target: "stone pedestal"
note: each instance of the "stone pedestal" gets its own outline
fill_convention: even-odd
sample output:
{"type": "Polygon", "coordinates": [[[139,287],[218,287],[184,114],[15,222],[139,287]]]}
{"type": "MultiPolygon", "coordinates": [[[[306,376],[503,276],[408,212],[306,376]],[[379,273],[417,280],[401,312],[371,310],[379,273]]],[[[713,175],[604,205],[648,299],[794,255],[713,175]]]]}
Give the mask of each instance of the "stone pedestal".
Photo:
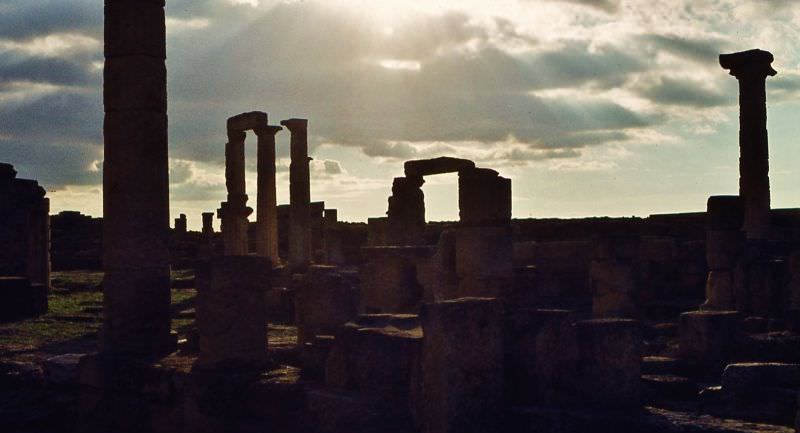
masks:
{"type": "Polygon", "coordinates": [[[735,76],[739,82],[740,128],[739,140],[740,148],[740,192],[744,205],[744,220],[743,229],[748,239],[768,239],[770,220],[770,200],[767,124],[765,80],[767,76],[773,76],[777,73],[770,65],[773,60],[773,55],[766,51],[756,49],[742,52],[720,55],[719,60],[721,66],[735,76]]]}
{"type": "Polygon", "coordinates": [[[367,225],[368,234],[367,235],[367,246],[373,247],[378,246],[384,246],[389,245],[388,240],[388,218],[384,217],[379,218],[368,218],[367,225]]]}
{"type": "Polygon", "coordinates": [[[197,363],[202,366],[212,366],[225,361],[235,361],[259,363],[266,360],[267,352],[267,318],[265,312],[264,293],[270,289],[270,275],[271,265],[268,259],[256,256],[227,256],[215,258],[197,270],[197,290],[196,321],[199,338],[199,355],[197,363]]]}
{"type": "Polygon", "coordinates": [[[746,283],[737,268],[746,267],[744,260],[745,238],[741,228],[743,221],[743,215],[742,202],[738,196],[712,196],[708,198],[706,221],[707,228],[706,237],[706,262],[709,270],[706,286],[706,302],[702,305],[702,310],[732,310],[736,308],[737,300],[737,286],[746,287],[746,283]]]}
{"type": "Polygon", "coordinates": [[[290,213],[288,266],[293,271],[303,271],[311,263],[311,234],[310,211],[310,181],[307,136],[308,119],[287,119],[280,123],[291,132],[290,154],[291,158],[290,167],[290,213]]]}
{"type": "Polygon", "coordinates": [[[503,351],[499,301],[488,298],[464,298],[455,300],[424,304],[420,317],[424,333],[422,359],[422,404],[421,411],[422,431],[431,433],[435,432],[486,433],[498,431],[503,397],[503,351]]]}
{"type": "Polygon", "coordinates": [[[680,314],[679,322],[680,356],[688,364],[703,372],[718,372],[732,357],[736,348],[740,344],[741,333],[738,313],[734,311],[693,311],[680,314]]]}
{"type": "Polygon", "coordinates": [[[233,196],[229,194],[228,201],[222,202],[217,214],[221,221],[221,228],[224,245],[224,255],[229,256],[243,256],[248,254],[248,216],[252,213],[253,209],[246,206],[247,199],[247,195],[233,196]]]}

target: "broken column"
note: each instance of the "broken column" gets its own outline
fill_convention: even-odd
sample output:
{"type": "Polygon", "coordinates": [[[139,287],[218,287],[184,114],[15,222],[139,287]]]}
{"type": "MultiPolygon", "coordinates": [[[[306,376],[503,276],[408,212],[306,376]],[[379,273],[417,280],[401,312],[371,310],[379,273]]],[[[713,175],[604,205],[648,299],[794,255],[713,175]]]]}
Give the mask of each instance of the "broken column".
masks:
{"type": "Polygon", "coordinates": [[[706,286],[706,300],[700,309],[707,310],[736,310],[736,287],[746,283],[742,281],[736,281],[737,277],[741,280],[741,272],[736,272],[737,266],[743,266],[741,262],[744,246],[744,235],[741,229],[743,221],[743,213],[742,202],[739,196],[712,196],[708,198],[706,220],[706,260],[709,271],[706,286]]]}
{"type": "Polygon", "coordinates": [[[174,348],[175,340],[170,334],[170,271],[168,246],[169,218],[166,69],[165,64],[166,50],[164,1],[105,0],[104,133],[103,207],[104,315],[101,347],[104,352],[139,354],[159,354],[174,348]]]}
{"type": "Polygon", "coordinates": [[[280,263],[278,251],[278,232],[276,186],[276,161],[275,134],[283,128],[279,126],[268,125],[257,127],[254,131],[258,138],[257,151],[257,214],[256,251],[257,255],[269,258],[274,265],[280,263]]]}
{"type": "Polygon", "coordinates": [[[185,214],[180,214],[179,218],[176,218],[174,222],[174,229],[177,234],[186,234],[187,230],[187,219],[185,214]]]}
{"type": "Polygon", "coordinates": [[[302,271],[307,268],[311,260],[310,195],[310,180],[307,135],[307,119],[289,119],[280,122],[291,132],[290,154],[291,158],[290,167],[290,210],[289,249],[288,266],[293,271],[302,271]]]}
{"type": "Polygon", "coordinates": [[[503,341],[500,319],[500,301],[489,298],[463,298],[453,300],[424,304],[420,316],[423,327],[421,423],[425,433],[446,433],[491,432],[498,431],[503,397],[503,341]]]}
{"type": "Polygon", "coordinates": [[[202,212],[202,235],[213,235],[214,231],[213,225],[213,221],[214,213],[212,212],[202,212]]]}
{"type": "Polygon", "coordinates": [[[389,198],[387,215],[388,219],[387,234],[389,245],[420,245],[424,243],[425,215],[424,192],[420,189],[424,182],[422,176],[414,176],[410,177],[398,177],[393,179],[392,194],[389,198]]]}
{"type": "Polygon", "coordinates": [[[737,348],[741,343],[741,327],[739,323],[739,314],[734,311],[693,311],[682,313],[679,318],[679,346],[681,359],[688,365],[695,368],[702,373],[718,374],[722,369],[732,358],[737,348]]]}
{"type": "Polygon", "coordinates": [[[719,60],[721,66],[728,71],[739,80],[740,130],[739,138],[740,150],[739,168],[740,172],[739,194],[742,198],[744,206],[744,218],[743,229],[748,239],[767,239],[769,235],[770,215],[770,204],[768,148],[768,140],[766,124],[766,100],[765,81],[767,76],[773,76],[777,73],[770,65],[773,60],[773,55],[766,51],[755,49],[747,51],[720,55],[719,60]]]}
{"type": "Polygon", "coordinates": [[[489,169],[475,168],[459,171],[459,205],[460,221],[456,233],[456,270],[459,280],[458,297],[476,296],[491,297],[504,296],[509,292],[513,283],[513,246],[510,222],[511,218],[511,180],[501,177],[496,171],[489,169]]]}

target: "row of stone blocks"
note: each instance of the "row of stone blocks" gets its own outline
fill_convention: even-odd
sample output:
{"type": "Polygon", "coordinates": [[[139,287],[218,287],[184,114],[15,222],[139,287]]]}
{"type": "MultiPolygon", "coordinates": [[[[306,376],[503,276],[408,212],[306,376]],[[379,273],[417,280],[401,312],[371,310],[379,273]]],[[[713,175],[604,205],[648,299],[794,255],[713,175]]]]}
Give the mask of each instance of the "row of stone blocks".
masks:
{"type": "Polygon", "coordinates": [[[462,298],[454,300],[423,304],[420,315],[363,315],[342,327],[337,334],[325,366],[325,388],[312,391],[308,397],[310,415],[318,426],[326,426],[329,431],[369,431],[369,425],[388,423],[426,432],[493,432],[502,429],[502,414],[509,405],[523,404],[590,407],[604,409],[627,409],[640,407],[639,393],[642,333],[638,322],[626,319],[574,320],[572,313],[562,310],[530,310],[504,314],[499,300],[490,298],[462,298]]]}

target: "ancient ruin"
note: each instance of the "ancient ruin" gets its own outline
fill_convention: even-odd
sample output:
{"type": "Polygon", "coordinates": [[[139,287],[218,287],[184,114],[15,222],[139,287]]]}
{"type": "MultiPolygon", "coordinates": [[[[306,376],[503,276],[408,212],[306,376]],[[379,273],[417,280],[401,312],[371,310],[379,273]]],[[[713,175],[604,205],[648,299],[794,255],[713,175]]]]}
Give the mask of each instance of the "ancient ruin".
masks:
{"type": "MultiPolygon", "coordinates": [[[[199,231],[179,212],[170,231],[166,74],[166,19],[163,0],[105,0],[103,219],[68,211],[52,216],[44,189],[34,180],[18,179],[11,164],[0,163],[0,376],[2,431],[152,432],[455,433],[610,432],[787,432],[800,430],[798,403],[800,375],[800,209],[770,209],[765,78],[775,75],[770,52],[755,50],[718,56],[720,65],[740,81],[739,195],[713,195],[694,212],[615,218],[513,218],[511,170],[477,156],[476,161],[448,156],[404,161],[402,175],[386,182],[387,214],[360,222],[348,221],[338,196],[311,202],[314,146],[326,137],[309,136],[308,119],[292,118],[270,126],[267,112],[249,111],[226,119],[225,196],[216,212],[222,226],[215,232],[213,212],[202,212],[199,231]],[[458,221],[431,221],[426,216],[425,177],[446,173],[458,175],[458,221]],[[285,127],[289,133],[289,204],[278,205],[276,134],[285,127]],[[249,131],[257,136],[256,220],[251,223],[246,186],[245,141],[249,131]]],[[[526,185],[514,177],[516,195],[526,185]]]]}

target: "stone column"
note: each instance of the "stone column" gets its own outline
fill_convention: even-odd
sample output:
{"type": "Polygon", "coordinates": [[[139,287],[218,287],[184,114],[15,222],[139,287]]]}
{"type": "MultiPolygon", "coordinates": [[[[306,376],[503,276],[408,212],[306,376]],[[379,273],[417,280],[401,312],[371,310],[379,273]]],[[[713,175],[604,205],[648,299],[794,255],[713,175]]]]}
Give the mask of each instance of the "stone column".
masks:
{"type": "Polygon", "coordinates": [[[309,265],[311,256],[310,205],[310,184],[309,163],[307,139],[307,119],[289,119],[280,122],[291,132],[290,154],[291,158],[290,169],[290,216],[289,239],[289,255],[288,259],[290,269],[294,271],[302,271],[309,265]]]}
{"type": "Polygon", "coordinates": [[[245,132],[239,130],[228,128],[228,142],[225,147],[226,165],[225,173],[227,192],[227,201],[222,203],[217,215],[222,221],[222,229],[225,255],[247,255],[248,251],[247,232],[247,218],[253,210],[246,206],[248,197],[245,192],[245,154],[244,150],[245,132]]]}
{"type": "Polygon", "coordinates": [[[745,215],[743,229],[748,239],[767,239],[769,235],[770,205],[768,149],[768,140],[766,124],[766,102],[765,81],[767,76],[773,76],[777,73],[770,65],[773,60],[773,55],[766,51],[756,49],[742,52],[720,55],[719,60],[721,66],[728,71],[739,80],[740,128],[739,140],[740,144],[740,187],[739,194],[744,202],[745,215]]]}
{"type": "Polygon", "coordinates": [[[214,233],[213,222],[214,212],[202,212],[202,235],[211,235],[214,233]]]}
{"type": "Polygon", "coordinates": [[[276,157],[275,134],[283,128],[281,126],[269,126],[253,129],[258,138],[257,147],[257,211],[256,252],[258,256],[268,257],[273,265],[279,264],[278,241],[277,205],[276,190],[276,157]]]}
{"type": "Polygon", "coordinates": [[[706,302],[701,306],[701,310],[736,310],[737,291],[740,295],[746,282],[741,277],[741,272],[737,272],[737,267],[745,265],[742,261],[745,245],[743,233],[741,229],[743,222],[743,212],[742,203],[739,196],[710,196],[707,203],[706,226],[706,262],[709,270],[706,285],[706,302]]]}
{"type": "Polygon", "coordinates": [[[170,273],[168,244],[169,222],[167,109],[166,78],[166,42],[164,0],[105,0],[104,133],[103,208],[104,315],[101,348],[104,352],[143,355],[162,354],[174,347],[175,339],[170,334],[170,273]]]}
{"type": "Polygon", "coordinates": [[[388,239],[389,245],[424,245],[425,214],[424,194],[420,187],[424,184],[424,180],[420,175],[410,177],[400,177],[394,178],[392,189],[392,195],[388,200],[388,239]]]}

